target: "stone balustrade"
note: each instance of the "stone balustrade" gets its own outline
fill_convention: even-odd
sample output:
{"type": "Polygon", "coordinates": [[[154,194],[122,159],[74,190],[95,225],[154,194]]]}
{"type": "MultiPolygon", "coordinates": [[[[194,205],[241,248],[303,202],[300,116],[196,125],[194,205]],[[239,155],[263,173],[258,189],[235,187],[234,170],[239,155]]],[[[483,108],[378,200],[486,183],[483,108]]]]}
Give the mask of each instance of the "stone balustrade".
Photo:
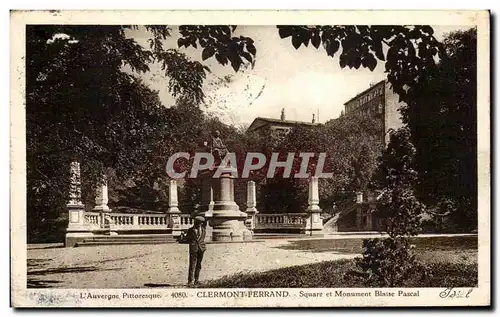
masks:
{"type": "MultiPolygon", "coordinates": [[[[127,231],[158,230],[168,231],[172,228],[169,214],[151,214],[141,213],[142,214],[108,212],[110,213],[91,211],[84,213],[85,225],[92,231],[108,230],[117,231],[127,231]]],[[[179,214],[180,218],[180,229],[183,230],[193,226],[193,220],[190,214],[179,214]]]]}
{"type": "Polygon", "coordinates": [[[255,229],[270,229],[289,228],[304,229],[306,224],[307,213],[290,213],[288,214],[259,214],[255,215],[255,229]]]}
{"type": "Polygon", "coordinates": [[[101,228],[102,221],[101,218],[101,214],[102,213],[90,211],[92,212],[84,212],[84,223],[92,230],[97,230],[101,228]]]}
{"type": "Polygon", "coordinates": [[[190,214],[180,214],[180,223],[181,229],[186,229],[194,225],[194,219],[192,218],[190,214]]]}
{"type": "MultiPolygon", "coordinates": [[[[170,224],[169,214],[160,215],[158,214],[146,214],[118,213],[114,212],[106,213],[91,211],[84,213],[85,224],[91,231],[110,230],[115,231],[168,230],[172,228],[170,224]]],[[[290,228],[303,229],[306,225],[308,213],[292,213],[288,214],[256,214],[254,219],[255,225],[255,229],[265,229],[290,228]]],[[[193,217],[189,214],[179,214],[180,229],[185,230],[193,225],[193,217]]]]}

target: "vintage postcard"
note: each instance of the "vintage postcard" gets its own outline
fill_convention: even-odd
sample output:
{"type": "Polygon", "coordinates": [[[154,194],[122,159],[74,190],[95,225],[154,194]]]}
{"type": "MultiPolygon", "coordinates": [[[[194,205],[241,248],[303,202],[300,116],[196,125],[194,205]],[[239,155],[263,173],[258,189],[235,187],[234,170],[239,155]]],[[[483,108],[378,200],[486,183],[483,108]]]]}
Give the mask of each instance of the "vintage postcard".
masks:
{"type": "Polygon", "coordinates": [[[487,306],[491,305],[490,230],[490,12],[486,11],[53,11],[11,11],[11,306],[16,307],[296,307],[487,306]]]}

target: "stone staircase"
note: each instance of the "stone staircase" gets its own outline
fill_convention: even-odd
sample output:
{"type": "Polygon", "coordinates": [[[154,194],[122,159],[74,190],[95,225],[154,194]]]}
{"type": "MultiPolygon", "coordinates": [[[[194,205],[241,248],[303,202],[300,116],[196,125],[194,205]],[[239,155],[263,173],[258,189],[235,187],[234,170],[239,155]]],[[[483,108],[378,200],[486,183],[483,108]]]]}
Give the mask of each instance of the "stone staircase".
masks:
{"type": "Polygon", "coordinates": [[[170,234],[137,234],[133,235],[97,235],[86,239],[81,242],[76,243],[75,247],[93,246],[108,245],[119,245],[142,244],[160,244],[177,243],[174,237],[170,234]]]}

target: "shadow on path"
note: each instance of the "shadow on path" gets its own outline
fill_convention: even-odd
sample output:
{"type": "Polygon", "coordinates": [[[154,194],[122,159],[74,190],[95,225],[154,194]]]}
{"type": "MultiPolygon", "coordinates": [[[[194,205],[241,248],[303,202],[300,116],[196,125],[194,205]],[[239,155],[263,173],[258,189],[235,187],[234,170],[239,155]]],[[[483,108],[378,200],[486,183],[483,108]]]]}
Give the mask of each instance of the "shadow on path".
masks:
{"type": "Polygon", "coordinates": [[[165,287],[173,287],[175,286],[171,284],[151,283],[147,283],[143,285],[146,287],[156,288],[165,287]]]}
{"type": "Polygon", "coordinates": [[[121,268],[99,269],[96,267],[69,267],[65,268],[54,268],[42,270],[40,270],[28,272],[28,275],[39,275],[54,274],[75,273],[81,273],[95,271],[112,271],[121,270],[121,268]]]}
{"type": "Polygon", "coordinates": [[[53,243],[55,244],[51,244],[43,245],[44,244],[36,245],[28,245],[27,248],[28,250],[32,250],[49,249],[53,249],[64,248],[64,244],[62,243],[53,243]]]}
{"type": "Polygon", "coordinates": [[[27,284],[27,288],[53,288],[58,286],[56,284],[62,283],[60,281],[52,280],[39,280],[28,277],[27,284]]]}
{"type": "Polygon", "coordinates": [[[44,276],[52,274],[78,273],[82,273],[96,271],[112,271],[123,270],[119,268],[99,269],[96,267],[70,267],[66,268],[52,268],[27,272],[27,288],[53,288],[58,286],[56,285],[62,282],[59,280],[41,280],[34,277],[36,276],[44,276]]]}

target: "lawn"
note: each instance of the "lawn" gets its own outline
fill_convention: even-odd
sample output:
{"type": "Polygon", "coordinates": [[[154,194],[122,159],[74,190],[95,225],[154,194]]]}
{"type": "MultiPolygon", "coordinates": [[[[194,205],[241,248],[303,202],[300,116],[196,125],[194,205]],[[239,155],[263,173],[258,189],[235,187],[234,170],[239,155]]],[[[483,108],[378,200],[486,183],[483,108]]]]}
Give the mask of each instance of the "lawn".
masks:
{"type": "MultiPolygon", "coordinates": [[[[434,237],[416,238],[412,240],[416,247],[416,253],[418,258],[430,266],[432,273],[430,277],[423,280],[416,276],[406,282],[405,287],[476,287],[478,282],[477,251],[477,236],[472,236],[460,237],[434,237]]],[[[351,273],[356,269],[354,260],[328,261],[306,265],[287,267],[264,272],[231,275],[204,283],[202,287],[252,288],[309,287],[341,288],[352,287],[373,287],[368,285],[351,273]]],[[[318,239],[316,240],[304,240],[294,241],[290,244],[279,248],[316,252],[362,253],[362,239],[338,239],[332,240],[318,239]]]]}
{"type": "MultiPolygon", "coordinates": [[[[358,254],[362,252],[362,245],[363,239],[359,238],[351,239],[347,238],[345,239],[322,239],[300,240],[292,241],[289,245],[283,246],[280,248],[306,251],[319,252],[330,252],[332,251],[342,253],[354,253],[358,254]]],[[[444,251],[467,250],[477,250],[477,236],[473,235],[474,236],[453,236],[431,237],[420,237],[410,239],[411,243],[415,244],[417,250],[422,251],[444,251]]]]}

